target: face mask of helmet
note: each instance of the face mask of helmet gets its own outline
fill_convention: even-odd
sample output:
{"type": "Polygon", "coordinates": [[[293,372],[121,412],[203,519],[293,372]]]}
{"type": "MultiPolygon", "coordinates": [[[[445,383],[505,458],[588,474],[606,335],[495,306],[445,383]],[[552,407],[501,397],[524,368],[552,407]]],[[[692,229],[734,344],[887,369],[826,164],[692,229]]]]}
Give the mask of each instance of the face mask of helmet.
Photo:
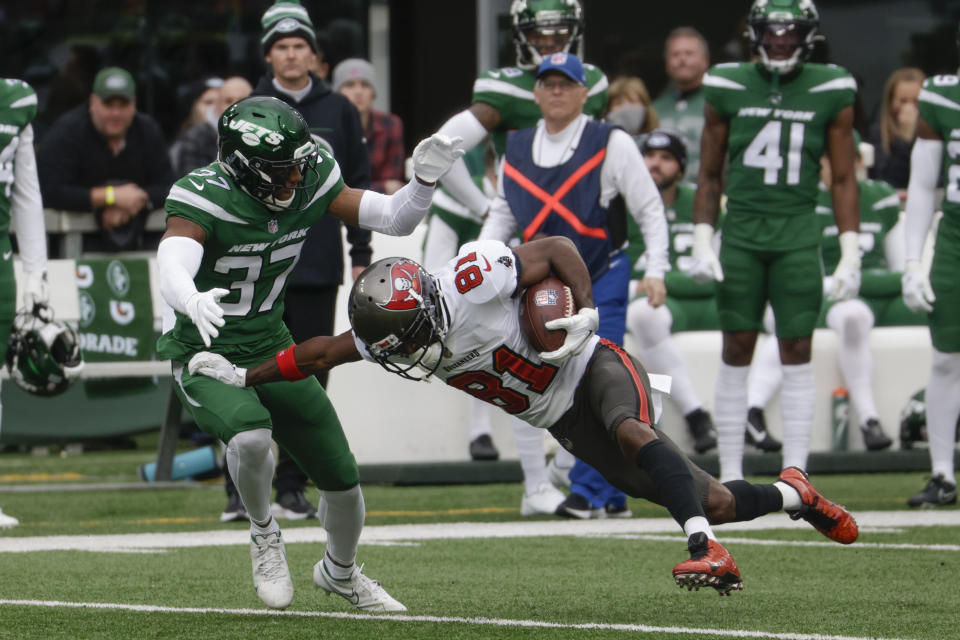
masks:
{"type": "Polygon", "coordinates": [[[242,187],[254,198],[273,210],[302,210],[309,204],[308,191],[316,187],[320,179],[317,164],[318,155],[315,146],[305,156],[294,160],[272,161],[255,157],[247,159],[238,149],[225,161],[242,187]]]}
{"type": "Polygon", "coordinates": [[[756,0],[748,16],[748,26],[746,34],[750,41],[753,52],[767,70],[781,74],[791,73],[812,55],[815,42],[824,40],[818,33],[819,15],[812,1],[808,0],[756,0]]]}
{"type": "Polygon", "coordinates": [[[83,366],[76,334],[65,324],[53,320],[50,310],[39,305],[32,312],[22,311],[15,318],[9,341],[6,364],[12,378],[19,387],[31,394],[43,396],[54,396],[66,391],[72,380],[83,366]]]}
{"type": "Polygon", "coordinates": [[[539,66],[545,55],[562,51],[575,54],[582,59],[583,18],[580,3],[576,0],[514,0],[511,9],[513,36],[517,54],[517,66],[524,69],[533,69],[539,66]]]}

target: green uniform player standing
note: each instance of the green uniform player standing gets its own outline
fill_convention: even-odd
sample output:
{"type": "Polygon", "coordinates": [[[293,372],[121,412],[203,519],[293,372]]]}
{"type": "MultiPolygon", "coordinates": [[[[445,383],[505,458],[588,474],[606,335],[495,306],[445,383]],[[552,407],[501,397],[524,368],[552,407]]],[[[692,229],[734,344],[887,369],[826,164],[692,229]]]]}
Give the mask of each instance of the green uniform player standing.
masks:
{"type": "Polygon", "coordinates": [[[956,503],[957,493],[954,464],[955,426],[960,415],[960,332],[960,286],[957,276],[960,271],[960,124],[960,75],[938,75],[926,80],[920,93],[917,136],[911,156],[911,169],[906,210],[906,260],[902,286],[904,302],[913,311],[927,311],[933,348],[931,375],[926,391],[927,428],[933,477],[922,490],[907,501],[910,506],[936,506],[956,503]],[[921,252],[933,219],[938,179],[945,185],[942,207],[943,215],[937,228],[933,262],[928,276],[921,262],[921,252]]]}
{"type": "Polygon", "coordinates": [[[784,467],[806,467],[812,429],[815,386],[810,362],[812,335],[823,297],[818,228],[815,213],[820,156],[827,152],[833,176],[832,194],[842,252],[829,296],[837,300],[856,296],[860,277],[857,194],[854,170],[853,109],[856,81],[842,67],[804,63],[818,39],[819,14],[811,0],[755,0],[748,16],[749,35],[759,62],[715,65],[704,78],[706,105],[701,150],[701,167],[694,207],[694,243],[690,273],[696,280],[717,280],[717,306],[723,335],[722,360],[716,388],[715,410],[722,481],[741,479],[747,405],[746,380],[765,306],[769,300],[775,314],[784,378],[782,400],[784,427],[784,467]],[[729,153],[729,173],[726,187],[727,213],[723,223],[723,242],[719,260],[711,245],[720,204],[724,157],[729,153]]]}
{"type": "Polygon", "coordinates": [[[167,228],[157,253],[161,294],[176,313],[175,323],[166,322],[157,353],[171,360],[178,395],[201,429],[227,442],[227,463],[250,520],[254,586],[260,599],[271,608],[286,608],[293,599],[293,587],[278,524],[271,515],[269,499],[274,466],[271,438],[284,448],[323,493],[318,510],[329,537],[325,555],[313,568],[315,586],[343,596],[358,608],[371,611],[405,611],[377,582],[364,576],[354,562],[365,512],[356,463],[333,407],[316,378],[304,376],[295,365],[293,340],[282,320],[285,285],[300,256],[307,231],[325,215],[333,215],[345,223],[393,235],[408,235],[426,214],[436,180],[461,153],[454,142],[437,134],[419,144],[413,154],[415,179],[391,196],[346,187],[335,159],[315,142],[303,117],[289,105],[273,97],[251,97],[235,103],[220,116],[218,161],[184,176],[172,188],[166,202],[167,228]],[[210,378],[189,375],[185,364],[205,347],[244,365],[274,356],[291,384],[267,384],[245,392],[210,378]]]}

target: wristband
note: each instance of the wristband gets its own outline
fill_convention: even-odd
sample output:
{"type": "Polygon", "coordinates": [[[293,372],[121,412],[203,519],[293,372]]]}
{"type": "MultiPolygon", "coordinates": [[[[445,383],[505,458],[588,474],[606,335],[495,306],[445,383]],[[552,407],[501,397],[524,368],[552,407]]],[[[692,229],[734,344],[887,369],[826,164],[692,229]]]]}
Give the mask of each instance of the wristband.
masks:
{"type": "Polygon", "coordinates": [[[275,359],[278,365],[280,372],[284,379],[291,381],[304,380],[307,376],[300,371],[295,362],[294,352],[296,345],[290,347],[283,349],[276,354],[275,359]]]}
{"type": "Polygon", "coordinates": [[[105,204],[108,206],[114,206],[116,202],[115,197],[115,190],[114,186],[110,185],[105,187],[105,204]]]}

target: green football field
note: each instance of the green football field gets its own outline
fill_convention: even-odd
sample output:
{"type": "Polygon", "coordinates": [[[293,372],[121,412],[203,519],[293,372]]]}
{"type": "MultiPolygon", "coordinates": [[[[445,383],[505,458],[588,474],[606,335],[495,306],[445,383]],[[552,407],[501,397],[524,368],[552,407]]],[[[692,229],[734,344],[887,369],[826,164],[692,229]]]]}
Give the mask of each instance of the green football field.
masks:
{"type": "Polygon", "coordinates": [[[851,508],[862,527],[859,541],[847,547],[832,543],[803,522],[795,523],[780,513],[748,523],[716,527],[719,538],[737,559],[746,589],[721,598],[712,589],[690,592],[676,588],[670,574],[673,565],[687,557],[684,537],[663,509],[633,499],[633,519],[574,522],[551,517],[522,518],[519,514],[520,484],[409,487],[369,486],[364,489],[368,513],[358,561],[410,610],[406,614],[360,614],[343,599],[312,588],[312,566],[322,555],[324,533],[316,521],[282,522],[296,594],[288,611],[271,611],[261,604],[252,588],[246,524],[218,522],[225,500],[219,480],[191,488],[116,488],[107,483],[136,483],[133,471],[151,452],[136,451],[66,456],[0,455],[0,508],[22,520],[21,527],[0,532],[0,638],[379,638],[455,639],[460,638],[775,638],[783,640],[861,638],[960,638],[960,593],[953,579],[960,564],[960,508],[908,512],[903,500],[923,485],[923,474],[823,475],[812,479],[820,490],[851,508]]]}

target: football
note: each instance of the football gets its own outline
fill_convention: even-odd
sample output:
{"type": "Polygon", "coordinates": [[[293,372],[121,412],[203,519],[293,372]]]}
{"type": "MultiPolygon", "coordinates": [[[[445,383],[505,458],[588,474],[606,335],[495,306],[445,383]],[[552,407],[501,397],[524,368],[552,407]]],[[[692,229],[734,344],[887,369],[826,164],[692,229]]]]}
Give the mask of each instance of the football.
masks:
{"type": "Polygon", "coordinates": [[[566,335],[565,330],[549,330],[544,326],[547,321],[573,316],[577,311],[570,289],[558,278],[551,276],[527,288],[521,296],[518,315],[521,332],[528,343],[538,352],[554,351],[563,345],[566,335]]]}

